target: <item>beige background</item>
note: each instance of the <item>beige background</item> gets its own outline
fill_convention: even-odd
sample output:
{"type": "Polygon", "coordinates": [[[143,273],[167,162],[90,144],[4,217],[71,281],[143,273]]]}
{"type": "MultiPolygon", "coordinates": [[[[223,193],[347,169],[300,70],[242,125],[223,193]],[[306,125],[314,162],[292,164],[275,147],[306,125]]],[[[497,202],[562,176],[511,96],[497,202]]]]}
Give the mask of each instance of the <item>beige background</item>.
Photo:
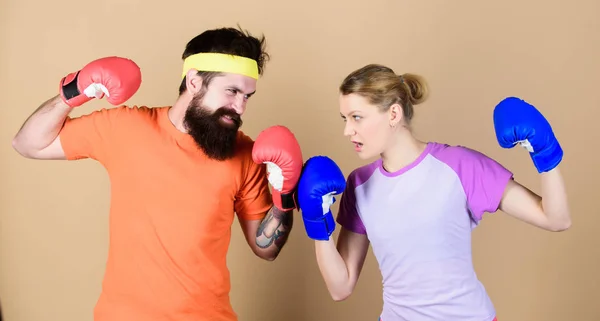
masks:
{"type": "MultiPolygon", "coordinates": [[[[362,163],[344,136],[337,104],[337,87],[346,74],[368,63],[385,63],[399,72],[417,72],[427,77],[433,94],[428,102],[416,109],[415,130],[421,139],[465,145],[482,151],[513,170],[518,180],[539,193],[539,177],[523,149],[503,150],[496,143],[492,121],[493,105],[506,95],[518,95],[537,105],[550,120],[567,154],[562,166],[572,207],[573,227],[565,233],[544,232],[501,214],[489,215],[474,233],[474,263],[496,306],[500,321],[530,321],[600,320],[598,229],[598,169],[600,57],[600,1],[596,0],[524,0],[482,1],[471,0],[437,1],[374,0],[353,2],[341,0],[317,1],[159,1],[152,7],[148,1],[125,0],[81,1],[2,0],[0,10],[0,123],[0,211],[0,298],[6,321],[89,321],[99,292],[107,248],[107,223],[109,182],[103,168],[92,160],[73,162],[31,161],[20,157],[11,149],[11,140],[25,118],[45,99],[57,93],[59,78],[92,60],[109,54],[133,58],[143,69],[144,83],[130,104],[167,105],[176,98],[181,66],[180,56],[187,41],[205,29],[239,24],[255,33],[265,33],[272,59],[244,118],[244,130],[254,138],[262,128],[276,124],[286,125],[296,133],[306,157],[324,153],[335,159],[346,174],[362,163]]],[[[375,321],[381,306],[381,277],[371,252],[355,292],[345,303],[331,301],[317,268],[312,240],[306,239],[300,217],[296,216],[296,226],[285,250],[277,261],[269,263],[252,256],[236,222],[229,259],[232,276],[232,300],[241,320],[279,321],[322,320],[375,321]]],[[[76,115],[106,106],[105,102],[96,101],[77,110],[76,115]]]]}

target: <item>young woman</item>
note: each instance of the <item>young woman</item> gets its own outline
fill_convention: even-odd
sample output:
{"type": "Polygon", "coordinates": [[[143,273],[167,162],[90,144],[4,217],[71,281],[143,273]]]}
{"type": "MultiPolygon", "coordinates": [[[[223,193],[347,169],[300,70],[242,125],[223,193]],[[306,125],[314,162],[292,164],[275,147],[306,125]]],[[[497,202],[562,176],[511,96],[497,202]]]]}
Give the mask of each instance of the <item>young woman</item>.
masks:
{"type": "Polygon", "coordinates": [[[353,292],[361,271],[369,245],[373,250],[383,277],[383,304],[380,321],[416,320],[421,321],[496,321],[496,311],[484,287],[478,279],[472,265],[471,232],[485,213],[500,211],[550,232],[566,230],[571,224],[564,183],[558,165],[562,159],[563,152],[548,123],[534,107],[517,98],[506,98],[494,110],[494,123],[498,140],[502,147],[509,148],[519,143],[528,148],[541,180],[541,197],[514,180],[512,173],[496,161],[473,149],[434,142],[423,142],[412,134],[410,125],[415,106],[427,98],[428,88],[423,78],[413,74],[397,75],[392,69],[379,65],[368,65],[351,73],[340,86],[340,112],[345,123],[344,135],[348,136],[358,156],[363,159],[380,156],[377,160],[352,171],[346,179],[333,161],[321,155],[307,160],[298,188],[298,198],[308,236],[316,240],[316,255],[319,267],[327,287],[334,300],[344,300],[353,292]],[[333,196],[343,191],[337,221],[342,226],[336,245],[330,236],[335,226],[329,206],[333,203],[333,196]]]}

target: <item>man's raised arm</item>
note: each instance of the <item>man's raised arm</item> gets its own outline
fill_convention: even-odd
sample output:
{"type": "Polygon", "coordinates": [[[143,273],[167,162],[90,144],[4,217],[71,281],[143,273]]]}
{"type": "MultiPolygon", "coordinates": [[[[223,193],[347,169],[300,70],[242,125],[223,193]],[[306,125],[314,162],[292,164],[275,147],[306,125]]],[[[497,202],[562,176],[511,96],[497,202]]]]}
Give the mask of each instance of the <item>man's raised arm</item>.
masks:
{"type": "Polygon", "coordinates": [[[36,159],[65,159],[65,154],[60,143],[59,134],[72,109],[85,103],[94,98],[101,98],[106,95],[108,102],[114,105],[120,104],[126,101],[137,91],[141,84],[141,72],[138,66],[131,60],[118,57],[106,57],[90,62],[80,70],[69,74],[60,80],[59,94],[49,99],[42,104],[29,116],[13,139],[12,144],[13,148],[24,157],[36,159]]]}

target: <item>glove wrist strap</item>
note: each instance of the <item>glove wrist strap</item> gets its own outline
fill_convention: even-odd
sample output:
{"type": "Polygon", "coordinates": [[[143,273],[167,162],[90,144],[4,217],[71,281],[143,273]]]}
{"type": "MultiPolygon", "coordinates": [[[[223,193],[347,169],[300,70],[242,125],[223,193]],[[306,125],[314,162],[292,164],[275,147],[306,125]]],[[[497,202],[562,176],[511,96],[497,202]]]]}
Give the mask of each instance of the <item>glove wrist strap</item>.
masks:
{"type": "Polygon", "coordinates": [[[276,190],[273,190],[273,199],[275,206],[284,211],[296,209],[297,207],[297,203],[296,199],[297,195],[295,191],[295,190],[285,194],[280,192],[276,190]]]}
{"type": "Polygon", "coordinates": [[[540,173],[547,172],[555,168],[562,160],[563,156],[563,152],[562,148],[557,140],[553,140],[551,145],[537,153],[531,153],[530,155],[535,166],[539,174],[540,173]]]}
{"type": "Polygon", "coordinates": [[[331,211],[321,217],[308,219],[303,214],[303,220],[306,232],[308,237],[314,240],[319,240],[324,241],[329,240],[330,235],[332,234],[335,229],[336,225],[335,221],[331,212],[331,211]]]}
{"type": "Polygon", "coordinates": [[[60,93],[65,103],[71,107],[77,107],[92,99],[82,94],[78,87],[78,82],[79,70],[78,72],[69,74],[62,79],[60,83],[60,93]]]}

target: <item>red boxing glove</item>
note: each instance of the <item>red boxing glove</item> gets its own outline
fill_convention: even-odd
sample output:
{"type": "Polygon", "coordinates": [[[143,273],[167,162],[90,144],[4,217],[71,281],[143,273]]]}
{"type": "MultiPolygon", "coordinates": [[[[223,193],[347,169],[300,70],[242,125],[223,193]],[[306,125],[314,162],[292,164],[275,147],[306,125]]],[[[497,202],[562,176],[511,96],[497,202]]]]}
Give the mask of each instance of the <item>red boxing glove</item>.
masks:
{"type": "Polygon", "coordinates": [[[95,60],[89,63],[80,70],[69,74],[61,79],[59,91],[64,102],[71,107],[76,107],[85,103],[94,98],[101,98],[107,95],[107,101],[114,105],[122,104],[134,95],[141,85],[141,72],[139,66],[131,60],[124,58],[112,56],[95,60]]]}
{"type": "Polygon", "coordinates": [[[269,182],[273,188],[272,192],[274,205],[281,210],[291,210],[297,208],[295,196],[296,188],[303,166],[303,160],[300,146],[295,137],[290,130],[283,126],[273,126],[266,129],[260,133],[254,145],[252,154],[254,162],[259,164],[263,163],[267,164],[268,178],[269,182]]]}

